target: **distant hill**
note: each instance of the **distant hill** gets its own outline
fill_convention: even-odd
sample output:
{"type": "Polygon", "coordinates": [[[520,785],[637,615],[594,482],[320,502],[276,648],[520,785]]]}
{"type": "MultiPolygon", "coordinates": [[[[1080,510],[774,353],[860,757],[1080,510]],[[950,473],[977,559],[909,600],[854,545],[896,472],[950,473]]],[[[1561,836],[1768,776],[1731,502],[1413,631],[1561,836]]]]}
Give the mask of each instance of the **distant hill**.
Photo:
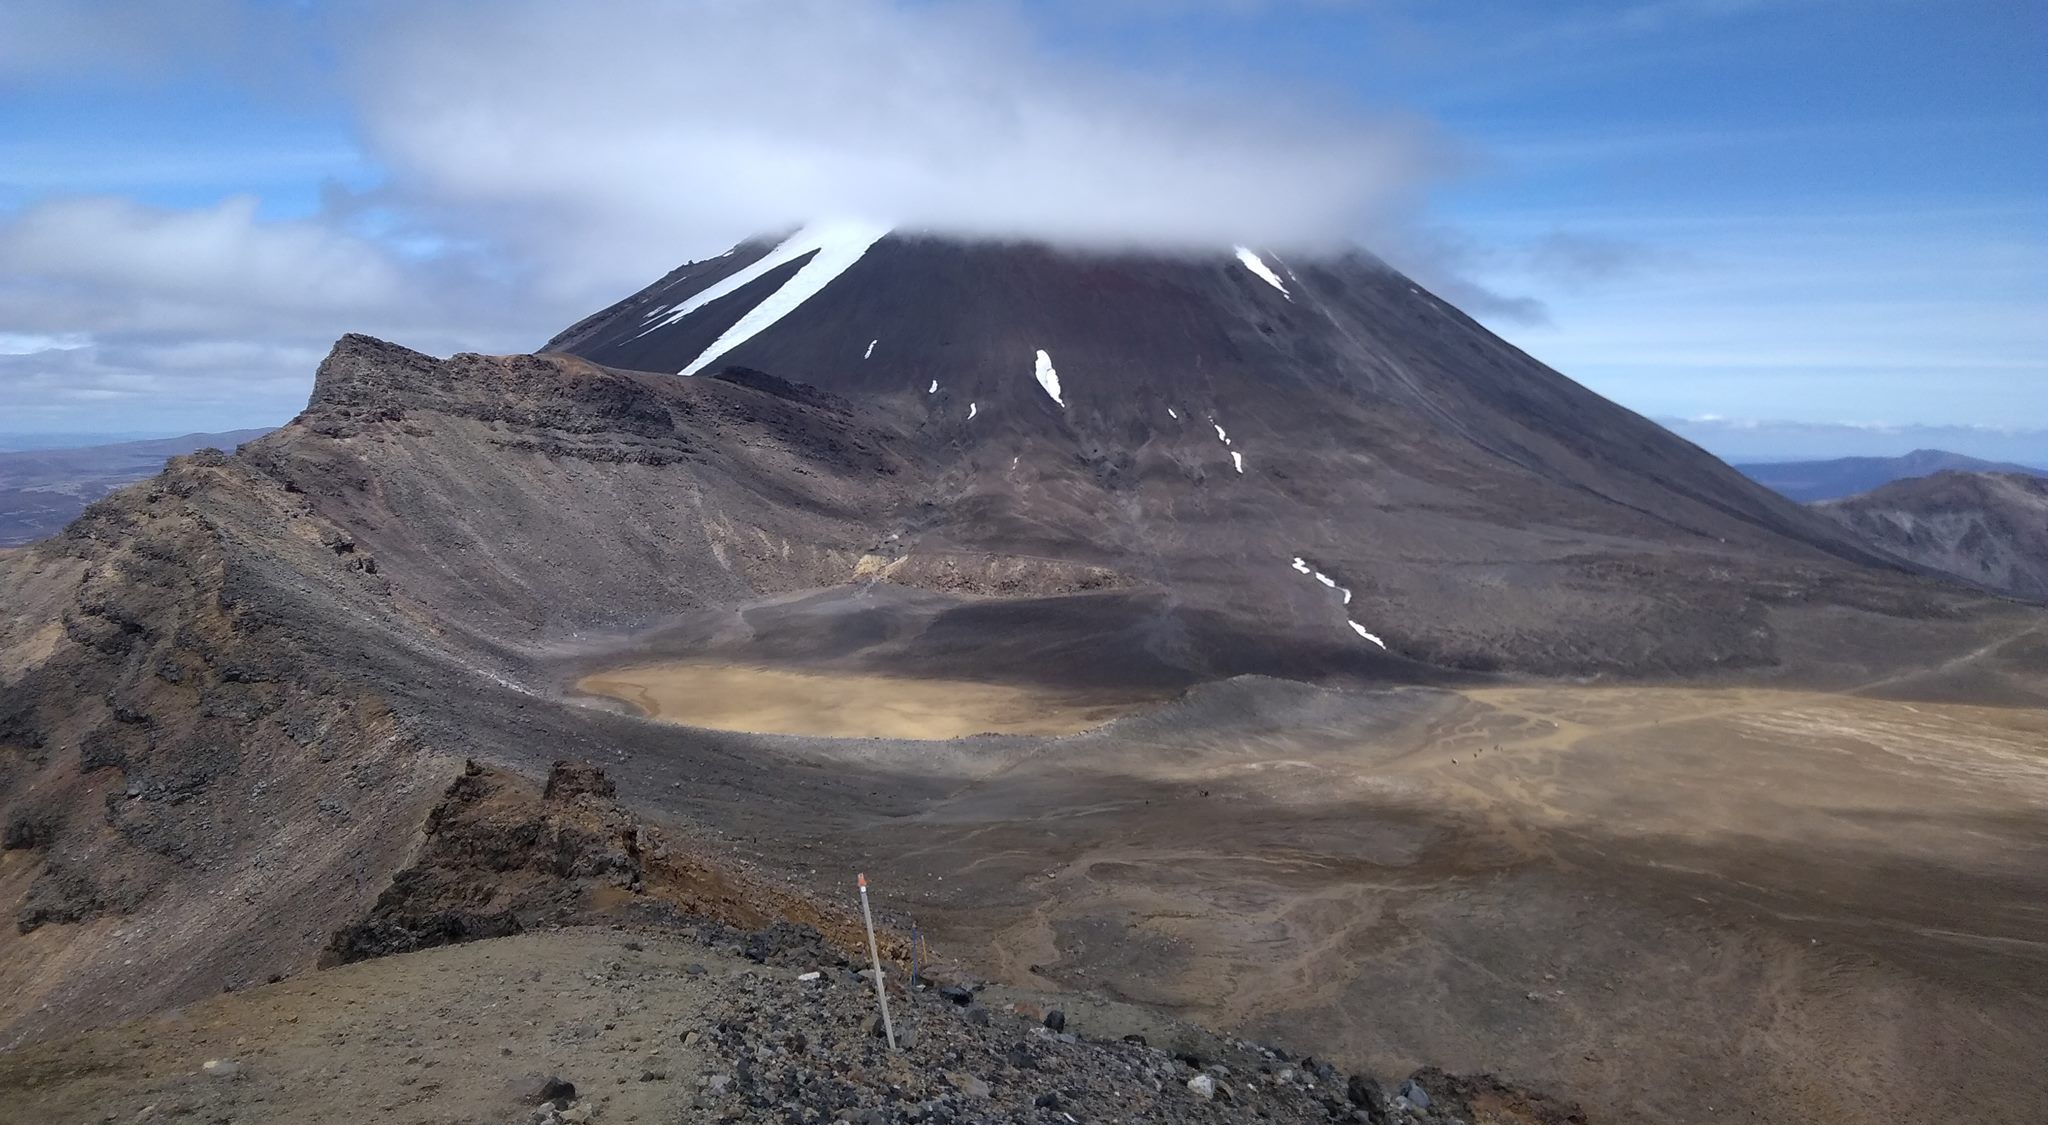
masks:
{"type": "Polygon", "coordinates": [[[0,547],[23,545],[54,535],[79,514],[86,505],[117,488],[158,473],[169,458],[210,447],[228,450],[271,431],[261,428],[67,448],[42,448],[0,453],[0,547]]]}
{"type": "Polygon", "coordinates": [[[1738,464],[1733,467],[1752,479],[1795,501],[1806,502],[1837,499],[1869,491],[1891,482],[1951,470],[2048,476],[2048,470],[2010,463],[1990,462],[1943,450],[1920,449],[1898,457],[1849,457],[1825,460],[1738,464]]]}
{"type": "Polygon", "coordinates": [[[2048,477],[2036,474],[1950,471],[1890,483],[1862,495],[1815,504],[1815,509],[1840,522],[1871,545],[1980,586],[2027,599],[2048,601],[2048,477]]]}

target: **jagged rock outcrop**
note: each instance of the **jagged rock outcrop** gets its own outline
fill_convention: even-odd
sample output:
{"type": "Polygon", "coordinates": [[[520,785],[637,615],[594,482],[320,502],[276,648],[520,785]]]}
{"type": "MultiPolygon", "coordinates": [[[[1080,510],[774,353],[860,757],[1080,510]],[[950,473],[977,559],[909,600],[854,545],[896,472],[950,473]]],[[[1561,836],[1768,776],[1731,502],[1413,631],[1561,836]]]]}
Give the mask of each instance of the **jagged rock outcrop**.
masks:
{"type": "MultiPolygon", "coordinates": [[[[785,946],[814,955],[826,939],[849,951],[864,948],[858,922],[846,910],[823,907],[807,896],[749,873],[737,865],[670,846],[664,834],[618,804],[615,783],[600,769],[586,762],[556,761],[542,787],[513,774],[470,761],[429,814],[410,865],[395,874],[366,916],[335,931],[321,955],[321,965],[341,964],[460,942],[511,935],[536,928],[619,921],[679,928],[713,925],[750,933],[731,939],[756,960],[778,959],[785,946]]],[[[901,937],[886,933],[882,946],[893,958],[903,946],[901,937]]]]}

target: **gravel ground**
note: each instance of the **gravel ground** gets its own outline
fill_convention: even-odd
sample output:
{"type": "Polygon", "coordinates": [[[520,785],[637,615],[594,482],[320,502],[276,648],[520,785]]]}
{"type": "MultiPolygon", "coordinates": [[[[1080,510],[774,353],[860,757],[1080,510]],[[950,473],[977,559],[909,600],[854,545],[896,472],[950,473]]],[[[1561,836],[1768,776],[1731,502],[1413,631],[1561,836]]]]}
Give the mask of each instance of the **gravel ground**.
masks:
{"type": "Polygon", "coordinates": [[[0,1121],[48,1123],[358,1123],[367,1119],[428,1125],[726,1122],[1020,1122],[1343,1121],[1558,1125],[1584,1119],[1497,1086],[1425,1072],[1416,1077],[1432,1098],[1427,1112],[1373,1081],[1153,1017],[1160,1047],[1124,1038],[1102,1040],[1029,1003],[984,1007],[971,985],[891,989],[902,1049],[891,1052],[875,1030],[873,986],[808,928],[783,925],[753,935],[709,923],[684,934],[587,927],[531,933],[365,961],[213,998],[183,1009],[0,1056],[0,1121]]]}

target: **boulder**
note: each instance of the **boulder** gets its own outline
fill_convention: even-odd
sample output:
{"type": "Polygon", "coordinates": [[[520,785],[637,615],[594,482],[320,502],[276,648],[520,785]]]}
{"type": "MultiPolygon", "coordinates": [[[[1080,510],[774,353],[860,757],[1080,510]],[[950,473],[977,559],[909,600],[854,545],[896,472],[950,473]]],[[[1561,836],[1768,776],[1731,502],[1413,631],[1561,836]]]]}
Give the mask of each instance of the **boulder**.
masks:
{"type": "Polygon", "coordinates": [[[557,1109],[567,1109],[576,1097],[576,1087],[571,1083],[555,1075],[548,1075],[529,1094],[525,1100],[528,1105],[550,1105],[557,1109]]]}
{"type": "Polygon", "coordinates": [[[1366,1112],[1372,1121],[1384,1121],[1387,1116],[1387,1099],[1384,1091],[1378,1080],[1362,1075],[1354,1074],[1348,1077],[1346,1092],[1349,1102],[1366,1112]]]}

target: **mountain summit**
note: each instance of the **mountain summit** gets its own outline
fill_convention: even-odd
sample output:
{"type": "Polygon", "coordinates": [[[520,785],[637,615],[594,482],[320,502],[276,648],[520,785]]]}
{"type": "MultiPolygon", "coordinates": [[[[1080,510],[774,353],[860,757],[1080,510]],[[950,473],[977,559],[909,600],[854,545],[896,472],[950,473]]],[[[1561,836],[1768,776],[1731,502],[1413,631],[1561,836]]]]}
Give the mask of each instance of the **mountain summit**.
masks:
{"type": "Polygon", "coordinates": [[[876,530],[879,562],[892,578],[1053,562],[1102,577],[1126,612],[1141,660],[1195,667],[1199,676],[1385,658],[1461,668],[1639,672],[1775,660],[1770,610],[1754,591],[1871,585],[1902,612],[1916,612],[1896,573],[1831,523],[1765,490],[1687,442],[1560,376],[1378,260],[1359,252],[1301,258],[1239,246],[1205,256],[1071,251],[1041,244],[967,241],[851,225],[818,225],[689,264],[556,336],[546,347],[610,367],[688,375],[743,369],[814,387],[901,419],[905,451],[929,463],[915,505],[876,530]]]}

